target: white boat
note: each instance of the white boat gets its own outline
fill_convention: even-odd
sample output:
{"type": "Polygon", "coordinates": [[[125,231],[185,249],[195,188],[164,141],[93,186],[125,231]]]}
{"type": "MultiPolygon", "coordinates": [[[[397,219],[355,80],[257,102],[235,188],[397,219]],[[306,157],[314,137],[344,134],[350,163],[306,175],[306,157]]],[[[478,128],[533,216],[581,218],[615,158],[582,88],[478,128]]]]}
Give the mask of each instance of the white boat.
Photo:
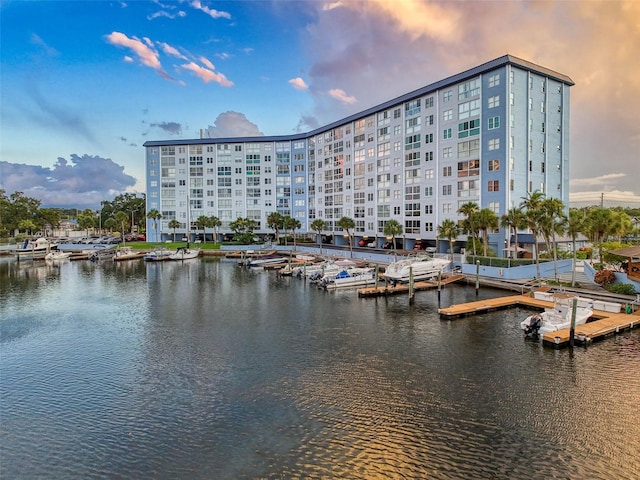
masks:
{"type": "Polygon", "coordinates": [[[327,290],[335,289],[365,286],[375,284],[376,280],[376,274],[374,268],[355,268],[344,269],[333,275],[325,275],[318,283],[319,286],[327,290]]]}
{"type": "Polygon", "coordinates": [[[198,257],[200,253],[200,248],[192,249],[187,247],[181,248],[183,247],[179,248],[169,256],[169,260],[177,260],[179,261],[184,260],[193,259],[198,257]]]}
{"type": "Polygon", "coordinates": [[[283,264],[288,262],[288,258],[280,256],[275,256],[271,257],[260,257],[255,259],[250,257],[245,260],[244,265],[251,267],[264,267],[265,265],[276,264],[283,264]]]}
{"type": "Polygon", "coordinates": [[[147,253],[143,257],[145,261],[166,261],[170,259],[170,257],[173,253],[172,251],[164,249],[157,249],[159,250],[154,250],[147,253]]]}
{"type": "Polygon", "coordinates": [[[436,277],[450,264],[450,260],[436,258],[423,254],[392,262],[385,268],[384,277],[392,282],[400,282],[405,283],[409,282],[411,275],[414,280],[423,280],[436,277]]]}
{"type": "Polygon", "coordinates": [[[61,261],[69,259],[72,255],[72,252],[65,252],[57,250],[52,250],[54,251],[51,251],[45,255],[44,259],[48,261],[61,261]]]}
{"type": "MultiPolygon", "coordinates": [[[[529,316],[519,324],[526,335],[536,335],[548,333],[572,327],[571,326],[573,311],[573,302],[577,297],[574,295],[562,293],[555,293],[553,296],[554,303],[553,308],[547,308],[541,313],[537,313],[529,316]]],[[[575,314],[575,326],[586,323],[589,318],[593,315],[593,310],[585,306],[577,306],[575,314]]]]}
{"type": "MultiPolygon", "coordinates": [[[[585,307],[594,310],[599,310],[611,313],[620,313],[623,307],[622,303],[594,299],[586,297],[577,296],[579,307],[585,307]]],[[[538,290],[534,292],[534,298],[552,302],[554,301],[554,292],[538,290]]]]}
{"type": "Polygon", "coordinates": [[[135,250],[130,247],[123,246],[115,250],[115,254],[113,258],[114,261],[121,261],[142,258],[145,253],[139,250],[135,250]]]}
{"type": "Polygon", "coordinates": [[[53,243],[45,238],[40,237],[34,240],[28,239],[19,247],[13,250],[14,253],[18,260],[27,259],[44,259],[47,254],[53,250],[57,249],[58,245],[57,243],[53,243]]]}

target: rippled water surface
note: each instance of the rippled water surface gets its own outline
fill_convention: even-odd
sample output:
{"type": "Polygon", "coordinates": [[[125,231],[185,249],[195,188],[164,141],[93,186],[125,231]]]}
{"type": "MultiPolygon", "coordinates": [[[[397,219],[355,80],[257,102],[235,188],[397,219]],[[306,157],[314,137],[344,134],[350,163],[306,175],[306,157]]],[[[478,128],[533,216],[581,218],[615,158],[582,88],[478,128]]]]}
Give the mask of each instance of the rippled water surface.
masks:
{"type": "MultiPolygon", "coordinates": [[[[626,332],[585,348],[554,350],[524,339],[517,325],[528,311],[514,308],[452,321],[439,320],[437,292],[418,292],[412,306],[405,297],[359,299],[354,290],[326,293],[296,278],[282,278],[270,272],[242,268],[228,260],[199,260],[183,263],[110,263],[71,262],[57,266],[0,258],[0,477],[15,479],[50,478],[56,479],[125,478],[182,479],[333,478],[356,479],[527,479],[531,478],[640,479],[640,330],[626,332]]],[[[473,287],[448,287],[441,294],[441,306],[477,299],[473,287]]],[[[506,292],[481,290],[480,297],[500,296],[506,292]]]]}

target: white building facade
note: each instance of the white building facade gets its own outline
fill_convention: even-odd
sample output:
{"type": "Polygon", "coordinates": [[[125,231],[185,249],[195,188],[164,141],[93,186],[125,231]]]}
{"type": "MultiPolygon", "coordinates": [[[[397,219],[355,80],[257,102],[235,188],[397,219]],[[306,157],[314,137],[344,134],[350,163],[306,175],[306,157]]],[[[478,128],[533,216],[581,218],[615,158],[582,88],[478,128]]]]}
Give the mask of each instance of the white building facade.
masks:
{"type": "MultiPolygon", "coordinates": [[[[342,230],[334,225],[343,216],[355,219],[355,243],[363,239],[380,247],[386,240],[383,232],[386,221],[394,219],[402,225],[404,233],[397,247],[410,249],[417,243],[436,246],[438,226],[446,219],[462,221],[458,208],[470,200],[500,216],[537,190],[568,205],[569,193],[569,115],[571,78],[512,56],[507,55],[305,134],[269,137],[208,138],[146,142],[146,192],[147,212],[154,208],[161,213],[157,241],[173,237],[169,222],[175,219],[180,223],[177,233],[184,234],[199,216],[216,216],[223,222],[219,232],[230,232],[228,224],[240,217],[256,220],[259,234],[274,233],[267,225],[267,216],[274,211],[301,221],[299,232],[311,232],[310,225],[316,218],[324,221],[326,238],[338,245],[346,243],[342,230]]],[[[501,253],[510,232],[502,228],[489,234],[490,247],[501,253]]],[[[148,241],[155,241],[153,221],[147,220],[148,241]]],[[[461,236],[458,247],[467,239],[461,236]]]]}

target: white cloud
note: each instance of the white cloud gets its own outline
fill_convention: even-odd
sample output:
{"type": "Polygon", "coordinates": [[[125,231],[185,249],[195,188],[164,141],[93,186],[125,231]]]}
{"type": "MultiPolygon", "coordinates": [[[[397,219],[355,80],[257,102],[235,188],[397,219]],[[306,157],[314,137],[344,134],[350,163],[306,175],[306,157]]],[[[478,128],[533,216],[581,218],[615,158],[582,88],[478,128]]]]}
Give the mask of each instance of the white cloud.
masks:
{"type": "Polygon", "coordinates": [[[195,62],[190,62],[190,63],[181,65],[181,68],[188,70],[192,72],[201,79],[204,83],[208,83],[212,81],[217,83],[222,86],[229,87],[233,86],[233,82],[227,79],[225,75],[221,73],[217,73],[212,70],[206,68],[196,64],[195,62]]]}
{"type": "Polygon", "coordinates": [[[231,15],[227,12],[215,10],[203,5],[200,0],[193,0],[190,4],[192,7],[205,13],[215,19],[222,18],[231,19],[231,15]]]}
{"type": "Polygon", "coordinates": [[[257,125],[249,121],[244,114],[232,111],[227,111],[219,115],[216,119],[213,126],[208,126],[204,133],[204,138],[231,138],[249,136],[247,137],[263,136],[264,134],[258,129],[257,125]]]}
{"type": "Polygon", "coordinates": [[[339,100],[341,102],[347,104],[351,104],[356,103],[357,99],[353,96],[348,96],[344,90],[340,89],[332,89],[328,91],[329,95],[335,99],[339,100]]]}
{"type": "Polygon", "coordinates": [[[180,58],[186,60],[188,59],[181,53],[180,53],[178,49],[166,43],[162,42],[158,42],[158,44],[161,48],[163,52],[169,55],[180,58]]]}
{"type": "Polygon", "coordinates": [[[290,84],[296,89],[299,90],[307,90],[309,87],[301,77],[297,77],[292,79],[291,79],[287,82],[290,84]]]}
{"type": "Polygon", "coordinates": [[[615,183],[619,180],[627,177],[627,173],[611,173],[595,177],[574,179],[571,180],[570,183],[572,187],[580,187],[595,186],[604,184],[615,183]]]}

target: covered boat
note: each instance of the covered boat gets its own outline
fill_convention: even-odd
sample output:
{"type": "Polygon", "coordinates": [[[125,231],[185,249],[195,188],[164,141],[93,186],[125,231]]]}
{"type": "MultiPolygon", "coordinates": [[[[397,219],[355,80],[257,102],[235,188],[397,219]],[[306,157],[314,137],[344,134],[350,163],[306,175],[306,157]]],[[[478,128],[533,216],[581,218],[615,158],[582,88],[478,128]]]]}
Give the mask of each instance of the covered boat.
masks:
{"type": "Polygon", "coordinates": [[[384,277],[392,282],[400,282],[405,283],[409,282],[411,276],[416,280],[423,280],[436,277],[450,264],[449,260],[437,258],[424,254],[414,256],[390,263],[385,270],[384,277]]]}

